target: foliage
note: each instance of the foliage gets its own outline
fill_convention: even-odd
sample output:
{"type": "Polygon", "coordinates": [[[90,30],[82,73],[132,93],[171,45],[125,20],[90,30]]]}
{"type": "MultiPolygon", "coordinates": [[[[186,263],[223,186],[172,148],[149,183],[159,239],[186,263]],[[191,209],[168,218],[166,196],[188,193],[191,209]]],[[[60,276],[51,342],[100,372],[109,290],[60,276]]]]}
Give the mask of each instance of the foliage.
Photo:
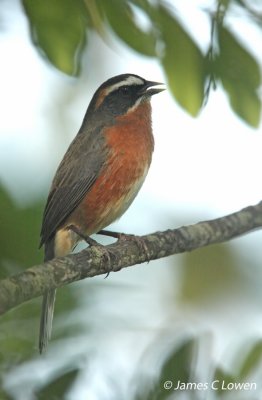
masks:
{"type": "MultiPolygon", "coordinates": [[[[136,0],[22,0],[24,10],[29,22],[32,41],[44,58],[54,67],[66,74],[77,76],[81,73],[81,58],[91,32],[96,31],[107,43],[110,32],[136,52],[153,59],[158,59],[163,68],[171,91],[180,105],[192,115],[197,115],[206,101],[210,90],[218,84],[222,85],[236,114],[252,126],[258,126],[261,106],[258,89],[261,84],[261,77],[258,64],[251,52],[245,47],[227,22],[233,5],[240,7],[253,22],[261,28],[261,16],[252,9],[252,2],[237,0],[226,0],[218,2],[216,9],[207,13],[210,20],[210,38],[208,48],[204,51],[188,31],[181,20],[178,11],[161,1],[136,0]],[[141,14],[146,22],[145,26],[139,22],[138,14],[141,14]]],[[[0,249],[1,253],[1,278],[18,272],[31,265],[37,264],[42,258],[41,253],[38,249],[38,240],[43,204],[39,202],[25,207],[19,207],[4,190],[0,187],[1,229],[0,249]]],[[[37,347],[36,340],[39,322],[40,298],[9,312],[1,318],[0,347],[0,399],[7,400],[12,399],[5,391],[2,384],[5,374],[22,364],[37,359],[37,347]]],[[[167,380],[172,380],[174,385],[180,380],[185,382],[192,381],[192,368],[194,364],[199,338],[193,337],[169,349],[152,386],[145,381],[135,395],[139,400],[153,399],[158,400],[170,398],[171,391],[163,389],[163,383],[167,380]]],[[[233,382],[245,381],[256,375],[262,362],[262,345],[260,340],[253,339],[249,345],[237,349],[233,367],[230,373],[218,364],[212,366],[212,378],[233,382]],[[239,360],[245,350],[245,355],[239,360]]],[[[69,389],[83,371],[80,359],[77,370],[74,365],[65,365],[53,375],[52,380],[42,382],[42,386],[35,395],[40,399],[61,399],[65,397],[69,389]]],[[[56,309],[56,321],[64,321],[72,309],[79,312],[79,307],[75,306],[81,295],[79,287],[70,286],[59,290],[56,309]]],[[[72,338],[77,341],[77,335],[81,330],[75,321],[70,329],[65,325],[54,331],[53,340],[54,347],[57,338],[66,339],[72,333],[72,338]]],[[[194,293],[189,286],[185,287],[195,299],[197,290],[195,278],[194,283],[194,293]]],[[[187,398],[198,399],[198,392],[189,392],[187,398]]],[[[97,298],[89,286],[90,302],[97,298]]],[[[223,393],[217,392],[213,395],[222,399],[223,393]]],[[[45,370],[45,364],[37,364],[38,368],[45,370]]],[[[183,271],[188,271],[185,258],[183,271]]],[[[196,256],[194,252],[194,264],[196,267],[196,256]]],[[[214,273],[213,280],[219,280],[214,273]]],[[[106,333],[106,324],[102,321],[106,333]]],[[[199,278],[206,277],[206,272],[199,278]]],[[[192,275],[192,264],[189,269],[192,275]]],[[[54,350],[53,357],[58,353],[54,350]]],[[[236,398],[242,393],[236,393],[236,398]]],[[[208,369],[205,373],[210,376],[208,369]]],[[[209,253],[208,263],[211,257],[209,253]]]]}
{"type": "MultiPolygon", "coordinates": [[[[261,77],[258,64],[251,52],[245,48],[236,35],[228,26],[228,20],[232,13],[232,8],[237,6],[261,28],[261,16],[254,11],[248,3],[237,0],[217,0],[217,5],[215,10],[206,11],[210,21],[210,43],[206,51],[200,50],[199,44],[194,40],[182,23],[178,11],[164,1],[136,0],[23,0],[24,9],[30,24],[32,40],[42,54],[58,69],[69,75],[78,75],[81,68],[81,56],[88,37],[89,32],[96,31],[105,41],[110,31],[131,48],[142,55],[158,59],[163,68],[171,91],[179,104],[193,116],[197,115],[206,101],[211,87],[215,87],[220,81],[228,96],[232,108],[238,116],[252,126],[257,127],[260,119],[261,101],[258,94],[258,89],[261,83],[261,77]],[[139,17],[143,16],[144,24],[139,23],[139,17]]],[[[193,35],[197,38],[197,32],[193,35]]]]}
{"type": "MultiPolygon", "coordinates": [[[[253,381],[251,377],[258,362],[262,363],[261,350],[261,341],[253,341],[239,368],[239,361],[237,356],[234,365],[235,374],[229,373],[222,367],[211,363],[209,371],[201,371],[203,377],[203,372],[206,377],[205,381],[199,379],[197,370],[195,368],[196,361],[199,354],[199,344],[197,338],[192,337],[187,339],[182,343],[169,352],[168,356],[162,366],[158,379],[156,379],[151,387],[149,385],[142,387],[137,395],[136,400],[158,400],[177,399],[184,398],[182,393],[186,393],[186,398],[192,400],[198,400],[205,394],[204,398],[209,398],[208,393],[212,392],[211,399],[220,399],[229,398],[224,389],[228,384],[230,388],[235,384],[237,388],[242,384],[253,381]],[[254,354],[257,362],[249,363],[252,358],[254,362],[254,354]]],[[[241,391],[236,389],[231,391],[232,398],[238,399],[242,399],[241,391]]]]}
{"type": "Polygon", "coordinates": [[[43,205],[38,203],[27,207],[21,208],[16,205],[9,195],[5,192],[4,188],[0,186],[0,207],[2,211],[1,216],[1,235],[0,248],[1,260],[0,279],[18,272],[32,263],[38,263],[42,258],[42,252],[38,251],[39,231],[43,205]],[[14,242],[16,250],[14,253],[14,242]]]}

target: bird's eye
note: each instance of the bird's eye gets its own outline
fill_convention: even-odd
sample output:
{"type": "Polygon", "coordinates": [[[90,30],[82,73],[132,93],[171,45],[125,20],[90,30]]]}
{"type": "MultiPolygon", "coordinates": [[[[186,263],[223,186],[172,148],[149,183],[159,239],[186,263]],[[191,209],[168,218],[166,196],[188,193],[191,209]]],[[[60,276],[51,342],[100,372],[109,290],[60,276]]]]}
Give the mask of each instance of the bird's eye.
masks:
{"type": "Polygon", "coordinates": [[[127,86],[123,86],[119,89],[121,94],[126,95],[127,95],[129,91],[129,87],[127,86]]]}

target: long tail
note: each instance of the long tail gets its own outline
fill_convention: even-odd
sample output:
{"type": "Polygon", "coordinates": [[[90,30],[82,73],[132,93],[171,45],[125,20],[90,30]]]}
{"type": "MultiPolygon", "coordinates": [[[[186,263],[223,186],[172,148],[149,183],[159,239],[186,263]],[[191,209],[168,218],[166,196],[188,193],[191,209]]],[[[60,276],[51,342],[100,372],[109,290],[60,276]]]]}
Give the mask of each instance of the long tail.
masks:
{"type": "MultiPolygon", "coordinates": [[[[40,354],[46,349],[50,338],[51,338],[52,324],[53,319],[54,309],[56,294],[56,289],[52,289],[45,292],[43,296],[41,315],[40,323],[39,340],[39,350],[40,354]]],[[[45,244],[45,257],[44,261],[48,261],[54,258],[54,240],[53,240],[45,244]]]]}
{"type": "Polygon", "coordinates": [[[46,349],[49,341],[51,337],[52,325],[54,310],[55,301],[56,295],[56,289],[54,289],[47,291],[43,296],[42,307],[40,323],[39,342],[39,350],[40,354],[46,349]]]}

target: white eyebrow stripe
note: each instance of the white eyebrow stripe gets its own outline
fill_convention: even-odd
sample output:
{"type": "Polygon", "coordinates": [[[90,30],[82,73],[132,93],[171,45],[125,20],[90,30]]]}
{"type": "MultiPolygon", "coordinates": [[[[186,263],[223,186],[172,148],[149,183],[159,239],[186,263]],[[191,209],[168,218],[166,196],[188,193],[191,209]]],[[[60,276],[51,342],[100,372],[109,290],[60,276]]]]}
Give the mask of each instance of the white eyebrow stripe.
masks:
{"type": "Polygon", "coordinates": [[[106,89],[106,93],[105,94],[106,96],[110,93],[118,89],[123,86],[141,85],[144,85],[145,82],[141,79],[137,77],[133,76],[130,76],[125,79],[113,85],[106,89]]]}

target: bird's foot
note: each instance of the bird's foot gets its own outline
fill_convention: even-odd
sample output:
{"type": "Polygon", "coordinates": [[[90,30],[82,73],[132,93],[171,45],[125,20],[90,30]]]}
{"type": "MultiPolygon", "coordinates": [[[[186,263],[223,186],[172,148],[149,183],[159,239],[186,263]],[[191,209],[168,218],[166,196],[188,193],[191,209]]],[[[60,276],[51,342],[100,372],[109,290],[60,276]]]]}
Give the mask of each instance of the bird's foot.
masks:
{"type": "Polygon", "coordinates": [[[137,236],[133,234],[127,234],[113,231],[103,230],[102,230],[96,233],[106,236],[108,236],[119,239],[117,240],[120,241],[134,241],[137,245],[139,248],[139,249],[143,251],[146,257],[147,262],[151,261],[150,260],[150,253],[148,248],[145,242],[142,238],[137,236]]]}
{"type": "Polygon", "coordinates": [[[108,268],[105,278],[107,278],[108,277],[110,272],[111,272],[111,259],[112,253],[106,247],[82,232],[79,228],[74,225],[71,225],[67,227],[75,233],[82,239],[91,247],[95,247],[96,248],[101,252],[103,257],[105,258],[107,262],[108,268]]]}

